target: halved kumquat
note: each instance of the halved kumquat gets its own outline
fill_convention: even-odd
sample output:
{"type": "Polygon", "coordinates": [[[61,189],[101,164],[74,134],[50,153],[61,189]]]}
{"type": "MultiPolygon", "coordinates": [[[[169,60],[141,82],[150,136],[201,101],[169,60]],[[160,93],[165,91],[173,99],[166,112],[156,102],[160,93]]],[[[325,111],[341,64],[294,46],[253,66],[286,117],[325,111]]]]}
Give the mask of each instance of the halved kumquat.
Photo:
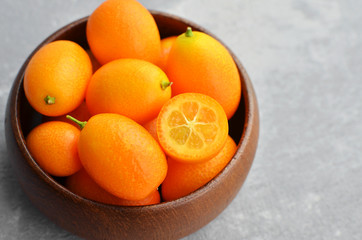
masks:
{"type": "Polygon", "coordinates": [[[227,117],[221,105],[214,99],[206,95],[198,93],[186,93],[175,96],[164,104],[158,116],[157,123],[157,133],[160,144],[168,156],[173,158],[182,162],[202,162],[214,156],[221,150],[225,143],[228,135],[228,122],[227,117]]]}

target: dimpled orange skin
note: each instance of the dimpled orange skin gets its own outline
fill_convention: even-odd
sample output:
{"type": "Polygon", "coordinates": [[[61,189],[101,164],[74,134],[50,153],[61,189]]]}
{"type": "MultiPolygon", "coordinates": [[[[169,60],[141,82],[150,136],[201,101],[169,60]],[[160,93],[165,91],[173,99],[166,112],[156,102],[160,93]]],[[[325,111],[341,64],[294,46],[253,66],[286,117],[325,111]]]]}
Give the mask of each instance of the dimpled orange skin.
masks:
{"type": "Polygon", "coordinates": [[[80,130],[72,125],[64,122],[56,121],[49,122],[43,123],[33,129],[28,135],[26,139],[27,148],[35,160],[44,171],[54,176],[62,177],[72,175],[83,167],[82,166],[78,156],[77,146],[80,133],[80,130]]]}
{"type": "Polygon", "coordinates": [[[96,115],[90,118],[81,132],[78,146],[80,159],[85,169],[95,182],[107,191],[120,198],[131,200],[140,200],[145,198],[161,184],[165,177],[167,172],[167,163],[165,155],[159,145],[147,131],[143,127],[132,120],[119,114],[106,113],[96,115]]]}
{"type": "Polygon", "coordinates": [[[33,108],[40,113],[47,116],[59,116],[70,112],[79,106],[84,99],[87,85],[92,75],[92,65],[88,55],[84,49],[76,43],[64,40],[60,40],[48,44],[39,49],[30,60],[25,72],[24,79],[24,89],[26,97],[33,108]],[[55,104],[47,104],[44,99],[48,95],[55,98],[55,104]]]}
{"type": "Polygon", "coordinates": [[[155,63],[159,62],[160,50],[160,37],[158,28],[153,17],[148,10],[135,0],[107,0],[102,3],[90,16],[87,23],[86,33],[88,42],[91,50],[96,58],[102,65],[116,59],[123,58],[132,58],[143,59],[155,63]]]}
{"type": "Polygon", "coordinates": [[[117,113],[128,117],[142,124],[156,117],[162,106],[171,96],[171,85],[162,90],[161,83],[169,83],[167,76],[160,68],[153,64],[142,60],[134,59],[119,59],[104,65],[93,75],[88,87],[86,97],[86,102],[89,110],[92,115],[103,113],[117,113]]]}
{"type": "Polygon", "coordinates": [[[122,199],[115,196],[109,193],[99,186],[93,180],[87,173],[83,168],[81,170],[74,174],[66,178],[65,183],[65,187],[72,192],[76,194],[85,198],[107,204],[127,206],[136,206],[156,204],[160,202],[160,196],[159,191],[155,190],[148,196],[144,199],[138,201],[134,201],[122,199]]]}
{"type": "Polygon", "coordinates": [[[159,63],[157,64],[161,69],[165,71],[166,69],[167,62],[169,53],[171,49],[173,44],[175,41],[177,37],[178,36],[172,36],[162,39],[161,40],[161,55],[159,63]]]}
{"type": "Polygon", "coordinates": [[[159,142],[166,154],[176,160],[183,162],[193,163],[205,161],[216,155],[223,147],[227,139],[229,127],[226,115],[221,105],[214,99],[204,94],[196,93],[183,93],[172,98],[164,104],[157,118],[157,134],[159,142]]]}
{"type": "Polygon", "coordinates": [[[211,96],[222,105],[227,115],[228,119],[232,117],[239,105],[241,94],[241,86],[240,77],[236,65],[227,49],[218,41],[205,33],[193,31],[193,36],[188,37],[184,34],[179,35],[172,47],[168,57],[167,66],[165,71],[169,79],[172,83],[173,95],[188,92],[196,92],[205,94],[211,96]]]}
{"type": "Polygon", "coordinates": [[[168,161],[169,168],[168,173],[161,187],[163,200],[168,201],[180,198],[189,194],[194,191],[203,186],[216,176],[229,162],[232,158],[236,151],[237,147],[235,143],[231,137],[228,137],[225,145],[221,151],[216,156],[209,160],[205,162],[193,164],[186,163],[182,163],[169,158],[168,161]]]}

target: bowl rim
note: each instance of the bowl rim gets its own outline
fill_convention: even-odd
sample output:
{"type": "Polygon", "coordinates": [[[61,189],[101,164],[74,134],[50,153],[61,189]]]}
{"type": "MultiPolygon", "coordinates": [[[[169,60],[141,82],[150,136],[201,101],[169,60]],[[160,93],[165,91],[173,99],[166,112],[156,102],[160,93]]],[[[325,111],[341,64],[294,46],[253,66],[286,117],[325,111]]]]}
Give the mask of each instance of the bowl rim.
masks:
{"type": "Polygon", "coordinates": [[[208,30],[191,21],[178,16],[160,11],[150,10],[152,15],[159,15],[163,17],[179,20],[188,25],[193,26],[215,38],[230,52],[241,76],[242,90],[242,96],[245,106],[245,116],[242,134],[237,145],[237,150],[233,157],[221,172],[218,173],[213,179],[203,186],[189,194],[174,200],[166,201],[151,205],[141,206],[124,206],[107,204],[91,200],[80,196],[72,192],[58,182],[52,177],[42,170],[30,153],[26,146],[25,138],[21,127],[20,118],[20,97],[25,70],[32,56],[45,44],[52,41],[71,28],[87,21],[89,16],[83,17],[68,24],[60,28],[50,35],[37,46],[26,59],[19,71],[16,77],[9,95],[12,95],[11,102],[16,104],[10,105],[10,118],[12,126],[12,132],[14,135],[18,146],[21,152],[23,157],[28,164],[44,182],[58,194],[66,196],[73,201],[80,201],[88,205],[95,205],[103,208],[122,209],[126,209],[130,211],[138,211],[144,209],[151,209],[156,210],[160,208],[177,207],[193,200],[204,194],[217,183],[219,179],[228,174],[234,166],[240,157],[246,150],[246,145],[253,132],[255,127],[253,123],[256,122],[259,124],[258,109],[255,93],[250,79],[244,67],[236,56],[224,43],[208,30]]]}

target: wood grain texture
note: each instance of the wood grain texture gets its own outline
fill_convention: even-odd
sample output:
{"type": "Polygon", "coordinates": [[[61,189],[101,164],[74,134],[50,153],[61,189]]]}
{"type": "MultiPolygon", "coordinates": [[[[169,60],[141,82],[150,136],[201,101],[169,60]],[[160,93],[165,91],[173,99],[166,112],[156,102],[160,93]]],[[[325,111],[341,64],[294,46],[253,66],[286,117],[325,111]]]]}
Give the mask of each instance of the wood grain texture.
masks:
{"type": "MultiPolygon", "coordinates": [[[[221,173],[206,185],[185,197],[172,201],[149,206],[135,207],[125,207],[102,204],[82,198],[72,193],[62,186],[61,179],[54,179],[42,171],[28,152],[25,145],[25,137],[34,126],[40,123],[41,116],[32,109],[26,100],[22,86],[24,71],[31,56],[43,45],[54,40],[65,39],[75,41],[85,48],[88,48],[85,33],[87,16],[66,26],[53,34],[37,47],[24,63],[15,80],[9,96],[6,113],[5,128],[9,157],[22,188],[34,205],[53,221],[68,231],[87,239],[178,239],[194,232],[201,228],[222,212],[235,197],[246,178],[253,161],[257,146],[259,131],[259,125],[258,106],[252,84],[244,68],[237,58],[232,54],[240,73],[242,84],[242,97],[240,105],[235,115],[230,121],[230,134],[238,144],[238,149],[234,157],[221,173]]],[[[195,30],[200,30],[212,35],[200,26],[183,19],[164,13],[152,11],[162,37],[181,34],[189,25],[195,30]]]]}

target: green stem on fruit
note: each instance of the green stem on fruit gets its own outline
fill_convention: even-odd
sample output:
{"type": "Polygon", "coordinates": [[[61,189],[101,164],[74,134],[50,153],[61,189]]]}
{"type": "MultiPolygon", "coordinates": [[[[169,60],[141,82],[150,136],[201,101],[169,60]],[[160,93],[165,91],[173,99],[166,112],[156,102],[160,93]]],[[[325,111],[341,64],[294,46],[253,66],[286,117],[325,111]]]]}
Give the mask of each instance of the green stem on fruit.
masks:
{"type": "Polygon", "coordinates": [[[73,117],[69,115],[66,115],[66,118],[71,120],[77,124],[78,124],[81,130],[84,128],[87,122],[88,121],[83,121],[83,122],[78,120],[73,117]]]}
{"type": "Polygon", "coordinates": [[[48,105],[56,104],[55,103],[55,97],[52,97],[48,95],[44,98],[45,103],[48,105]]]}
{"type": "Polygon", "coordinates": [[[162,90],[166,90],[168,86],[169,88],[173,83],[174,82],[170,82],[168,81],[162,80],[160,84],[162,90]]]}
{"type": "Polygon", "coordinates": [[[188,37],[192,37],[193,35],[192,28],[191,27],[187,27],[187,29],[185,33],[185,36],[188,37]]]}

